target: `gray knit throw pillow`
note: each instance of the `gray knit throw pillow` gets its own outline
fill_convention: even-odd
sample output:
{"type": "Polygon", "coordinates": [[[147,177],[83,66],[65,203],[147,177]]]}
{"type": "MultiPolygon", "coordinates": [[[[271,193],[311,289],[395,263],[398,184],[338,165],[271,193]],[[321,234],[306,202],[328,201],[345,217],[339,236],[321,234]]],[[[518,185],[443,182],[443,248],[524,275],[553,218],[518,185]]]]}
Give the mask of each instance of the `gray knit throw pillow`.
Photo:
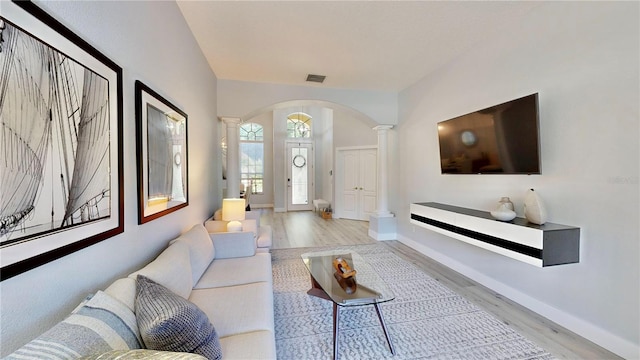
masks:
{"type": "Polygon", "coordinates": [[[142,275],[137,275],[135,309],[136,319],[143,342],[148,349],[167,351],[196,353],[210,359],[222,359],[222,351],[216,331],[205,313],[194,304],[174,293],[165,287],[142,275]]]}

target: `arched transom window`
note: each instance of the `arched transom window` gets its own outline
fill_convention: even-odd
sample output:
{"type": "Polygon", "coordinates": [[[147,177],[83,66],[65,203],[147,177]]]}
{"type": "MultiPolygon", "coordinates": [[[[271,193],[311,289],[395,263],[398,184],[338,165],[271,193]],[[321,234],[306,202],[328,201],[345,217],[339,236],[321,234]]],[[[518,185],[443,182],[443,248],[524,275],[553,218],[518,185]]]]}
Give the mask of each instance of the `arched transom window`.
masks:
{"type": "Polygon", "coordinates": [[[312,117],[304,112],[298,112],[290,114],[287,118],[287,138],[311,138],[311,133],[312,117]]]}

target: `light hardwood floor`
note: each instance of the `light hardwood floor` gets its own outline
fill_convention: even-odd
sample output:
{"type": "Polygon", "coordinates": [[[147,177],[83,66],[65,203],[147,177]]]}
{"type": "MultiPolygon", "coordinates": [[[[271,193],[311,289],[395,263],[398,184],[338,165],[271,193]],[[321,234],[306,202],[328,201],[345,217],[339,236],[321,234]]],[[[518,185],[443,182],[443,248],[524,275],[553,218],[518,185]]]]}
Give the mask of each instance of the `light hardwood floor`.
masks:
{"type": "MultiPolygon", "coordinates": [[[[560,359],[622,359],[616,355],[512,301],[427,257],[397,241],[384,241],[383,244],[396,254],[417,266],[431,276],[512,327],[523,335],[560,359]]],[[[363,221],[336,219],[325,220],[312,211],[281,213],[275,213],[269,209],[262,209],[261,222],[273,226],[273,249],[338,245],[350,245],[379,243],[368,236],[368,223],[363,221]]]]}

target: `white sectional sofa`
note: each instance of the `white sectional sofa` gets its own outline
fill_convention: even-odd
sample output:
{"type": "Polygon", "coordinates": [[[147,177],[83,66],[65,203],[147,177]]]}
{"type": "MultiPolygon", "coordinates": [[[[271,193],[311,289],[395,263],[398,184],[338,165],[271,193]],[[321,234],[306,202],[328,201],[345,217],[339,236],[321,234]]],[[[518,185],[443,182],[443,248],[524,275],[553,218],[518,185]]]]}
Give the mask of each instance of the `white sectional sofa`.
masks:
{"type": "MultiPolygon", "coordinates": [[[[254,237],[210,236],[203,225],[199,224],[171,242],[167,248],[153,261],[127,277],[119,279],[80,306],[66,319],[44,334],[11,354],[7,359],[36,358],[77,358],[90,355],[98,359],[110,359],[113,353],[127,359],[127,351],[134,351],[130,358],[145,358],[142,350],[129,350],[145,347],[141,330],[136,327],[136,287],[137,275],[142,275],[192,303],[205,313],[218,336],[223,359],[276,359],[274,327],[271,258],[270,252],[256,252],[256,243],[254,237]],[[115,320],[104,319],[104,314],[93,317],[88,311],[106,307],[110,316],[117,315],[115,320]]],[[[149,358],[188,359],[190,354],[161,351],[150,352],[149,358]]]]}

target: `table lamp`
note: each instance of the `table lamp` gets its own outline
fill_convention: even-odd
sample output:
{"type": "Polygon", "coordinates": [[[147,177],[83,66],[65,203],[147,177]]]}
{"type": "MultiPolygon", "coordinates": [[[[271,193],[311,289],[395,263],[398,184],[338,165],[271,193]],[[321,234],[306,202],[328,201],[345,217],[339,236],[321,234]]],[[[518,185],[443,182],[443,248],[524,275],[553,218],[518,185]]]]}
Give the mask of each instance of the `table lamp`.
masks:
{"type": "Polygon", "coordinates": [[[242,231],[242,223],[239,221],[245,219],[245,200],[238,198],[231,198],[227,199],[223,199],[222,210],[222,221],[229,221],[227,225],[227,231],[232,232],[238,232],[242,231]]]}

